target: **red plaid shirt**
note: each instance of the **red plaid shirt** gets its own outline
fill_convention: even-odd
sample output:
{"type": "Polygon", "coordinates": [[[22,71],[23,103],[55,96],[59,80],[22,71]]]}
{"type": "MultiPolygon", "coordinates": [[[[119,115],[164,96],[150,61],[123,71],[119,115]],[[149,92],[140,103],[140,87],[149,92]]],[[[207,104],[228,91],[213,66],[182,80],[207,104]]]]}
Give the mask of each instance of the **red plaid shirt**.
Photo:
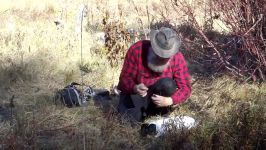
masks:
{"type": "Polygon", "coordinates": [[[136,84],[144,83],[148,87],[156,82],[159,78],[169,77],[175,80],[178,88],[172,96],[173,102],[174,104],[178,104],[184,101],[189,97],[191,92],[190,77],[187,66],[186,67],[186,62],[181,52],[179,52],[173,56],[170,60],[169,66],[161,73],[157,73],[150,70],[147,66],[147,53],[150,46],[150,41],[144,40],[136,43],[131,46],[128,51],[125,58],[121,74],[119,80],[118,89],[122,91],[122,93],[129,94],[133,94],[133,89],[136,84]]]}

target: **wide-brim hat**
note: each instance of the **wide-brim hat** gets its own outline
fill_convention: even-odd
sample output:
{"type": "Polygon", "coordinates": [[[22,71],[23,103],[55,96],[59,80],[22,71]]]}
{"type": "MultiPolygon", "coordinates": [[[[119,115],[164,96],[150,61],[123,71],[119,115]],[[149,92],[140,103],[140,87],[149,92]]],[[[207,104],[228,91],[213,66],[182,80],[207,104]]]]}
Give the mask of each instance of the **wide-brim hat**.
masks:
{"type": "Polygon", "coordinates": [[[158,30],[151,30],[150,35],[150,39],[152,48],[155,54],[163,58],[169,58],[174,55],[178,52],[181,44],[181,40],[179,36],[177,35],[175,31],[169,28],[163,27],[162,27],[158,30]]]}

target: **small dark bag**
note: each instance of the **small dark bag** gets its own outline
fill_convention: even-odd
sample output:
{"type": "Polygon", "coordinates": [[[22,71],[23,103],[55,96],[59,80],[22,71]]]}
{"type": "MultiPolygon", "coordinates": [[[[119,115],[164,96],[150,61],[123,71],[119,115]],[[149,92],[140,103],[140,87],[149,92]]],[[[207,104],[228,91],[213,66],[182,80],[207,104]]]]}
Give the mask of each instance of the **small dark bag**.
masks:
{"type": "Polygon", "coordinates": [[[61,101],[65,106],[70,107],[77,106],[81,106],[82,104],[81,92],[76,88],[77,87],[73,85],[69,85],[67,86],[62,90],[61,95],[61,101]]]}
{"type": "Polygon", "coordinates": [[[82,92],[75,86],[80,84],[74,82],[69,85],[68,85],[62,89],[59,93],[60,97],[60,101],[66,106],[70,108],[70,107],[79,106],[84,106],[82,105],[86,104],[89,99],[90,98],[95,95],[95,94],[92,88],[90,87],[86,87],[84,91],[82,92]]]}

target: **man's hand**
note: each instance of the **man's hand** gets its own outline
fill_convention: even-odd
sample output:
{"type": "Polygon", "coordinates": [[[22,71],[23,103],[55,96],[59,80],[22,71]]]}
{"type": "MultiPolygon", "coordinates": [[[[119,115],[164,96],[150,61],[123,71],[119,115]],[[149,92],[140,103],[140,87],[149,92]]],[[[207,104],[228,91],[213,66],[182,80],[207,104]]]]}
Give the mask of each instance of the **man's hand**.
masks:
{"type": "Polygon", "coordinates": [[[134,92],[139,95],[143,97],[145,97],[147,94],[148,88],[142,83],[139,84],[134,86],[134,92]]]}
{"type": "Polygon", "coordinates": [[[171,97],[166,97],[154,94],[153,94],[151,98],[152,99],[154,104],[155,104],[159,107],[165,107],[169,106],[173,104],[173,101],[171,97]]]}

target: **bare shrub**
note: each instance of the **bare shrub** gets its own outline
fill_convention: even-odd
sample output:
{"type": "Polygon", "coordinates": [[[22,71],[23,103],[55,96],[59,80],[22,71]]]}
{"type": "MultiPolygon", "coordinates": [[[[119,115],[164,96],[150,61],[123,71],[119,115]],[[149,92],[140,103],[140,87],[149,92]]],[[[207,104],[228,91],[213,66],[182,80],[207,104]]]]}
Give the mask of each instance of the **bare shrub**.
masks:
{"type": "Polygon", "coordinates": [[[130,42],[130,38],[129,33],[125,27],[125,24],[121,21],[110,21],[109,18],[109,14],[110,13],[106,12],[106,16],[103,20],[104,29],[105,35],[105,45],[107,49],[107,57],[112,67],[117,66],[120,61],[124,59],[125,54],[130,42]]]}
{"type": "Polygon", "coordinates": [[[266,4],[261,1],[251,2],[243,0],[234,1],[230,0],[224,1],[209,1],[207,3],[209,11],[207,12],[209,16],[203,21],[205,21],[203,25],[197,18],[198,17],[192,6],[188,2],[180,0],[181,1],[172,0],[172,4],[176,11],[181,11],[189,16],[188,21],[197,32],[202,43],[193,40],[189,42],[194,43],[198,43],[201,45],[205,45],[201,57],[204,56],[206,51],[208,51],[207,55],[211,54],[212,64],[216,64],[216,67],[220,69],[216,71],[224,70],[224,69],[236,76],[245,76],[256,80],[258,79],[265,80],[266,67],[265,46],[265,10],[266,4]],[[213,21],[218,19],[221,20],[225,23],[226,27],[230,29],[230,32],[225,34],[213,34],[213,21]]]}
{"type": "Polygon", "coordinates": [[[214,9],[220,12],[221,16],[221,20],[227,23],[227,25],[231,30],[233,34],[239,37],[242,41],[242,46],[238,49],[243,56],[243,60],[251,59],[255,60],[253,64],[249,64],[246,68],[248,73],[255,79],[256,77],[265,80],[266,66],[266,45],[265,43],[266,35],[265,31],[266,27],[266,18],[265,14],[266,6],[265,1],[261,0],[255,1],[250,1],[244,0],[234,1],[228,0],[226,1],[218,1],[214,3],[214,9]],[[250,53],[245,55],[245,51],[250,53]]]}

